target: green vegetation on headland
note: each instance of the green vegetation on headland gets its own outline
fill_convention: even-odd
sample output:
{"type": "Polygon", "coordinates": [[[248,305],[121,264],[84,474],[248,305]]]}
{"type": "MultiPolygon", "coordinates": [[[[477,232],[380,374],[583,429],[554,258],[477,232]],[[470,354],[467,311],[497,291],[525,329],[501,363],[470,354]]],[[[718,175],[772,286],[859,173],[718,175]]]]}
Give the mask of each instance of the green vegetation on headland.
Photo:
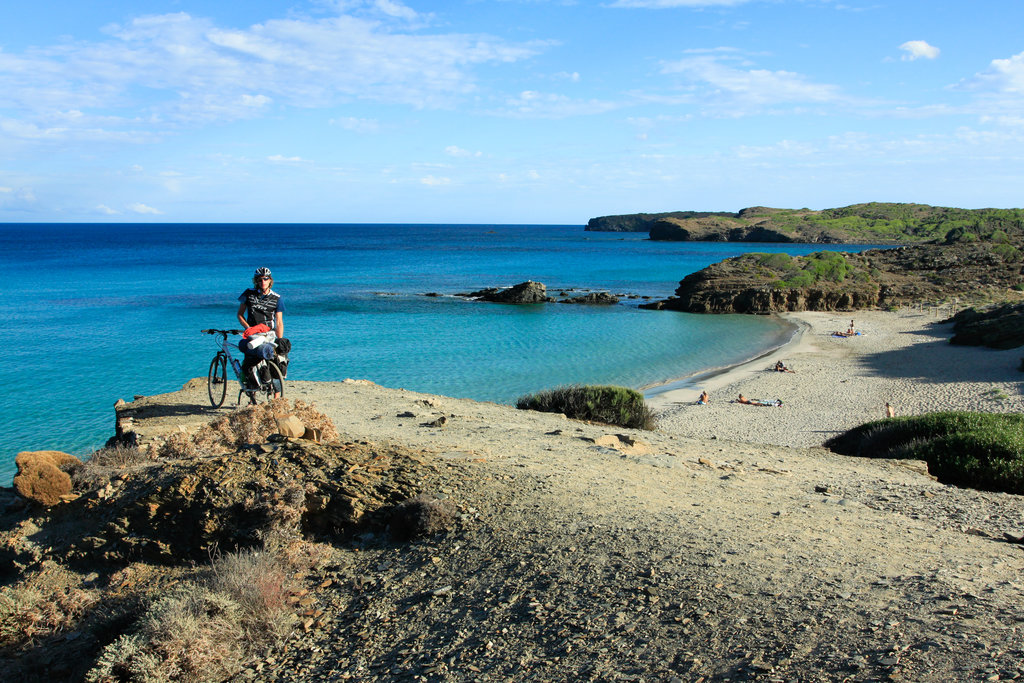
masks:
{"type": "MultiPolygon", "coordinates": [[[[713,264],[684,278],[672,299],[642,306],[691,312],[750,313],[814,310],[842,310],[895,306],[955,299],[962,305],[1020,300],[1024,286],[1024,209],[954,209],[911,204],[885,204],[873,203],[816,212],[805,210],[747,209],[730,217],[676,219],[690,221],[688,229],[675,225],[691,239],[722,239],[835,243],[840,242],[905,244],[901,248],[867,250],[858,254],[822,251],[803,256],[780,254],[750,253],[713,264]],[[729,222],[746,221],[747,228],[727,227],[729,222]]],[[[665,224],[663,219],[652,228],[652,235],[665,224]]]]}
{"type": "Polygon", "coordinates": [[[654,418],[652,410],[647,406],[642,395],[637,391],[623,387],[609,386],[570,385],[520,397],[515,405],[518,409],[557,413],[561,413],[570,418],[598,422],[630,428],[654,430],[654,418]]]}
{"type": "Polygon", "coordinates": [[[1024,209],[963,209],[915,204],[873,202],[817,211],[808,209],[745,208],[737,213],[719,212],[673,212],[657,214],[635,214],[594,218],[589,221],[586,231],[647,231],[654,240],[679,241],[719,241],[906,244],[926,242],[967,241],[978,239],[1007,242],[1024,236],[1024,209]]]}
{"type": "Polygon", "coordinates": [[[866,423],[828,441],[825,445],[836,453],[862,457],[925,460],[930,473],[946,484],[1024,495],[1024,415],[962,412],[941,412],[910,417],[888,419],[866,423]]]}

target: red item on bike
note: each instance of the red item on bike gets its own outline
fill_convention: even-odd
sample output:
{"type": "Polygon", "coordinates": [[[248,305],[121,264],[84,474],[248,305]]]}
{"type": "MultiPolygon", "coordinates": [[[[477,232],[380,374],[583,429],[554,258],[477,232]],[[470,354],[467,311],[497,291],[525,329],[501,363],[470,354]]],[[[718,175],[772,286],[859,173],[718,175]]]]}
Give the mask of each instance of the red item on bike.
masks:
{"type": "Polygon", "coordinates": [[[244,330],[242,334],[243,338],[248,338],[256,334],[267,333],[271,329],[265,324],[262,323],[257,325],[250,327],[244,330]]]}

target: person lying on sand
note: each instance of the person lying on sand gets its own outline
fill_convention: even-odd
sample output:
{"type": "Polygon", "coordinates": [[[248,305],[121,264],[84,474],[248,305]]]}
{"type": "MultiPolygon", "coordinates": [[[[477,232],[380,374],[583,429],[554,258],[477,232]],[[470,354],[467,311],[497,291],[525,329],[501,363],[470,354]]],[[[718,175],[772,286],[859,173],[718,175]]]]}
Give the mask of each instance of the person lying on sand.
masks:
{"type": "Polygon", "coordinates": [[[776,399],[773,401],[764,401],[757,399],[748,399],[742,394],[740,394],[736,402],[741,404],[758,406],[769,407],[781,407],[783,404],[780,399],[776,399]]]}
{"type": "Polygon", "coordinates": [[[787,367],[785,365],[780,359],[774,366],[774,370],[778,372],[786,372],[793,373],[794,371],[787,367]]]}
{"type": "Polygon", "coordinates": [[[701,405],[705,405],[709,403],[709,396],[706,390],[703,390],[698,399],[697,403],[701,405]]]}

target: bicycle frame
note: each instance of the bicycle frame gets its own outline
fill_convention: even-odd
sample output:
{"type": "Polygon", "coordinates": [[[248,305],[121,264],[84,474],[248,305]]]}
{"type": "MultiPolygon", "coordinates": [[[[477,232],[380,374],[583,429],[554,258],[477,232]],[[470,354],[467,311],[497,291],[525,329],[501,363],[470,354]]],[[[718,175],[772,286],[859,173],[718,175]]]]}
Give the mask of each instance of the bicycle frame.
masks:
{"type": "Polygon", "coordinates": [[[216,342],[219,348],[219,355],[223,354],[226,358],[235,375],[243,391],[245,388],[245,382],[242,374],[241,363],[231,352],[232,345],[227,343],[227,336],[230,334],[241,334],[241,330],[214,330],[201,330],[205,333],[221,335],[220,341],[216,342]]]}
{"type": "MultiPolygon", "coordinates": [[[[271,391],[275,397],[283,393],[280,370],[271,362],[262,360],[255,367],[260,368],[265,364],[269,364],[278,378],[271,377],[269,386],[266,381],[257,381],[257,386],[248,386],[242,368],[242,364],[232,353],[233,345],[228,343],[227,339],[228,335],[241,335],[243,331],[235,329],[230,330],[210,329],[203,329],[203,333],[219,335],[221,339],[217,342],[218,350],[213,362],[231,366],[240,388],[238,395],[237,403],[241,403],[242,394],[247,395],[252,403],[255,403],[257,394],[262,391],[271,391]]],[[[211,401],[216,408],[221,404],[215,400],[211,392],[211,401]]],[[[223,401],[223,390],[220,397],[223,401]]]]}

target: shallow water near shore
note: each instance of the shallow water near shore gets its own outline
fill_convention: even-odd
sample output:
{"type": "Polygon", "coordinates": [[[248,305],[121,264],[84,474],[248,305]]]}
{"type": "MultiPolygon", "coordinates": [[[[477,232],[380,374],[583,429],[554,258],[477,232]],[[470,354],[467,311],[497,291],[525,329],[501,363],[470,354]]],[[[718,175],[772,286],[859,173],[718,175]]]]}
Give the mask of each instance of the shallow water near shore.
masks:
{"type": "Polygon", "coordinates": [[[215,346],[202,327],[236,328],[236,300],[258,265],[270,267],[287,306],[286,333],[294,344],[289,379],[336,381],[352,377],[422,392],[509,403],[522,394],[567,383],[612,383],[638,388],[745,360],[787,340],[792,328],[776,318],[756,316],[704,316],[637,309],[643,298],[669,297],[682,277],[708,264],[747,251],[784,251],[795,254],[821,250],[821,245],[788,245],[652,242],[638,233],[588,233],[580,226],[453,225],[248,225],[0,224],[0,252],[6,278],[4,307],[11,334],[0,376],[7,390],[7,427],[0,435],[0,481],[9,482],[18,450],[55,449],[81,454],[97,448],[114,432],[113,404],[117,399],[176,390],[191,377],[204,376],[215,346]],[[529,279],[545,283],[553,296],[576,287],[634,296],[611,308],[557,305],[509,306],[468,301],[451,295],[490,286],[506,286],[529,279]]]}

